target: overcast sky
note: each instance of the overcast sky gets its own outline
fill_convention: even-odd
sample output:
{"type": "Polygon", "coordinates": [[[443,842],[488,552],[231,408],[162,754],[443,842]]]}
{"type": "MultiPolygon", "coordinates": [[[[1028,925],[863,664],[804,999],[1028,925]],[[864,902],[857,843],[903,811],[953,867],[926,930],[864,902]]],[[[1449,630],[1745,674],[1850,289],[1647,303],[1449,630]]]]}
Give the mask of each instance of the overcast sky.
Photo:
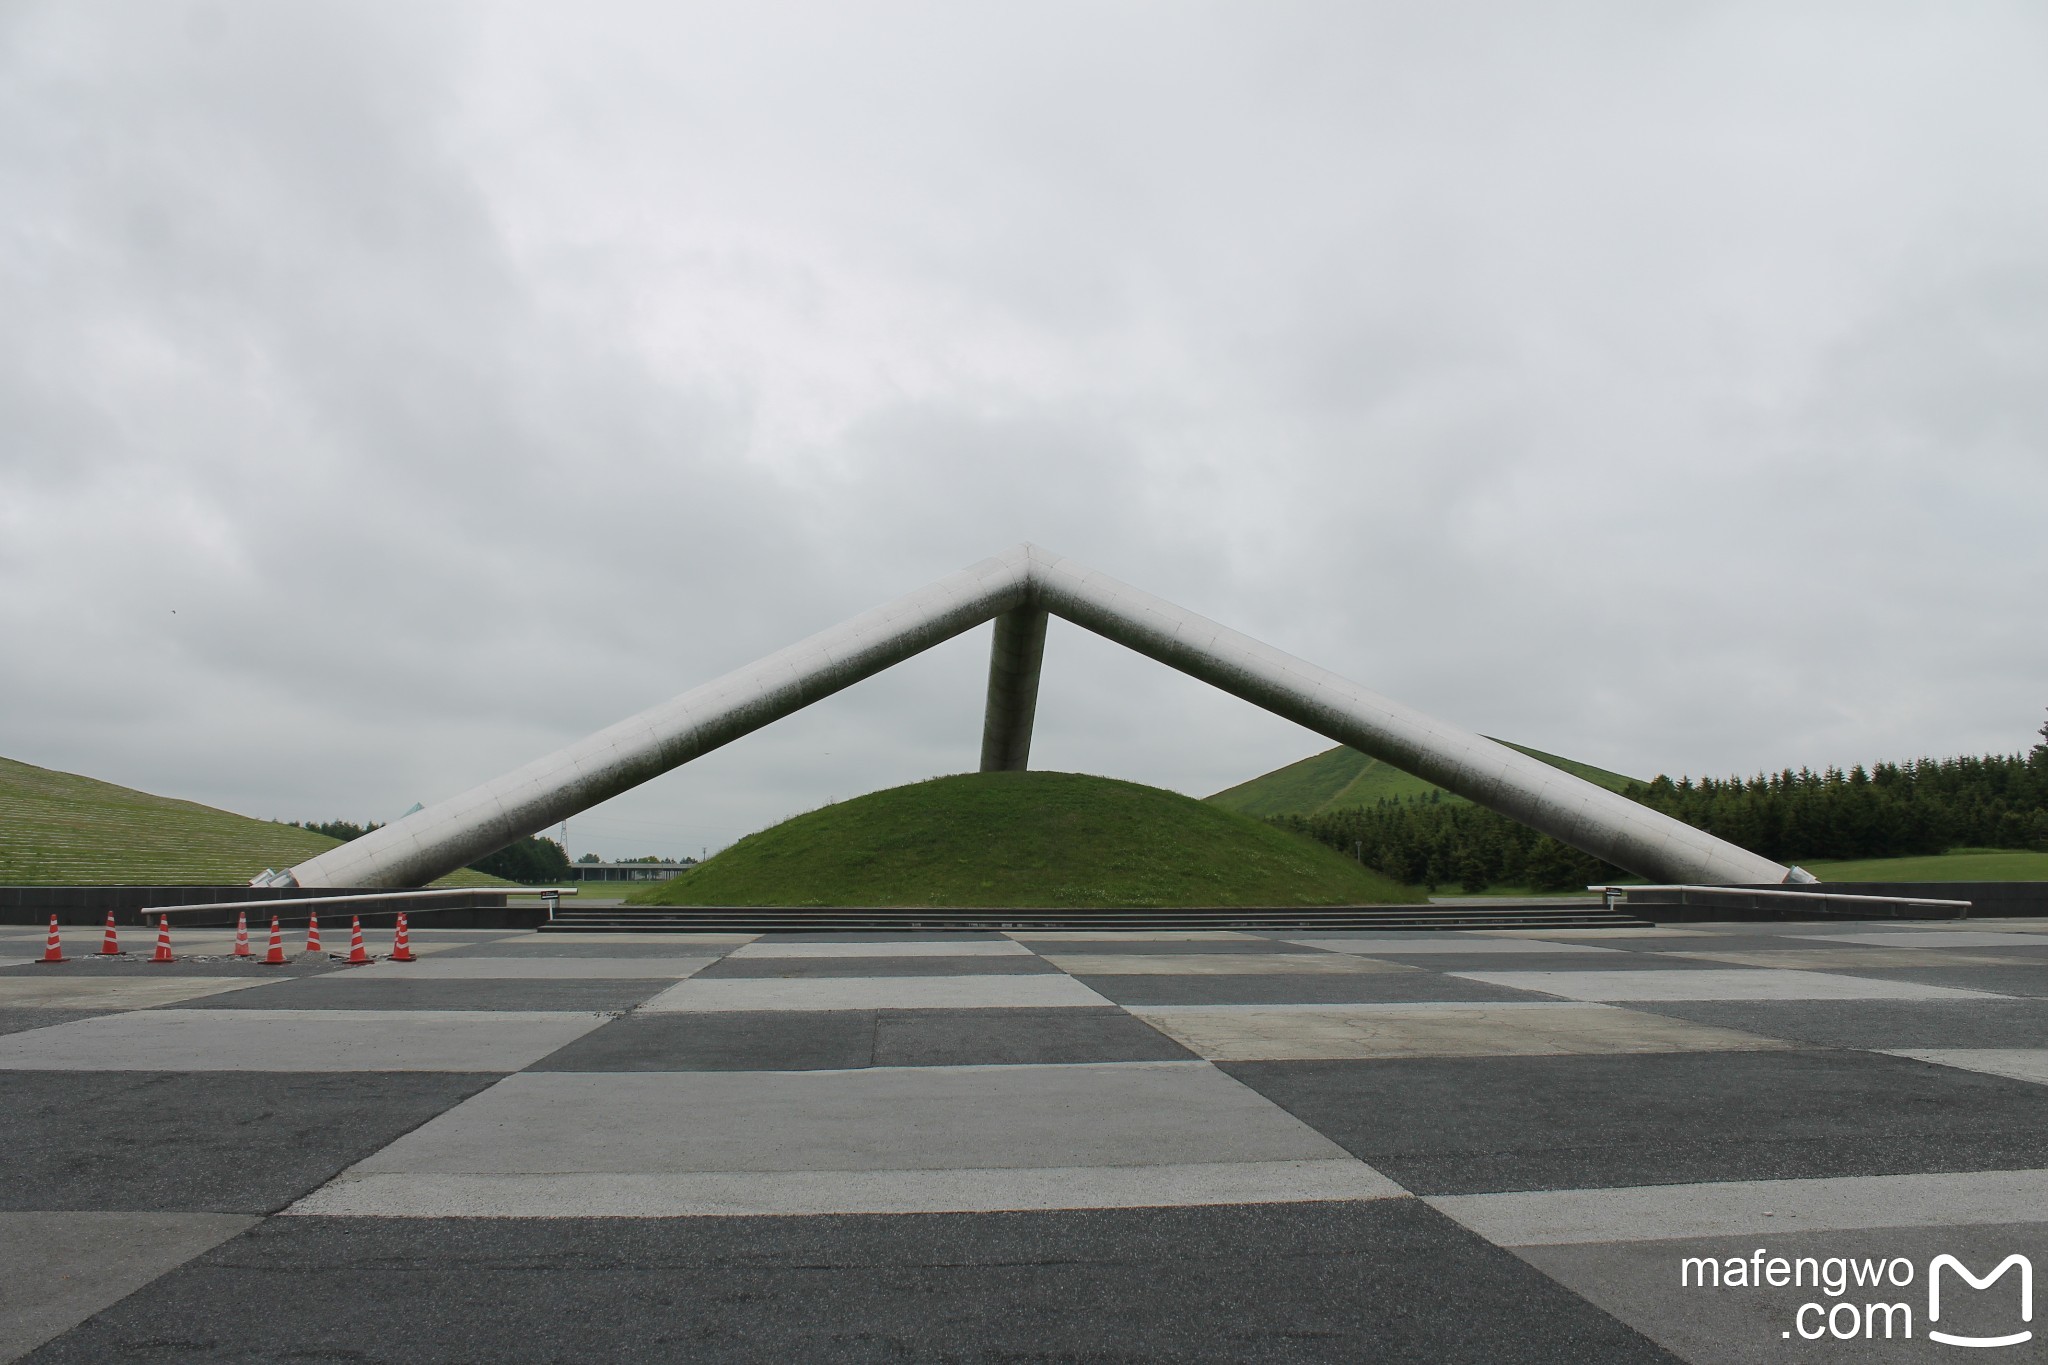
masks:
{"type": "MultiPolygon", "coordinates": [[[[1645,777],[2025,748],[2048,703],[2048,10],[2037,4],[969,4],[0,3],[0,754],[271,818],[392,819],[1026,538],[1463,725],[1645,777]]],[[[975,765],[987,645],[984,628],[570,822],[572,853],[693,853],[827,800],[975,765]]],[[[1327,741],[1054,622],[1033,762],[1208,793],[1328,746],[1327,741]]]]}

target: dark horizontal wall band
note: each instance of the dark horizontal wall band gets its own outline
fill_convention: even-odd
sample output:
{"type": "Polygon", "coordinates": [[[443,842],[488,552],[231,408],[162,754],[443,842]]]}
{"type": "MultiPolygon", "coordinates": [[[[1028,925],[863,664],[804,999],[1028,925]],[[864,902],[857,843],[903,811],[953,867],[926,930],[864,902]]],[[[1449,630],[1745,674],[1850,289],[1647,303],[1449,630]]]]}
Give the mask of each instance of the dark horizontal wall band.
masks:
{"type": "MultiPolygon", "coordinates": [[[[391,925],[400,911],[422,927],[475,928],[530,928],[546,921],[546,908],[535,902],[509,903],[505,893],[482,888],[467,896],[397,897],[372,902],[334,904],[291,910],[288,902],[311,897],[353,894],[345,889],[280,889],[242,886],[0,886],[0,924],[46,924],[53,913],[62,925],[101,925],[111,909],[118,925],[140,925],[142,907],[248,902],[252,921],[276,913],[285,924],[304,925],[310,911],[317,911],[331,923],[360,915],[366,926],[391,925]]],[[[180,913],[172,919],[174,929],[233,926],[237,910],[180,913]]]]}

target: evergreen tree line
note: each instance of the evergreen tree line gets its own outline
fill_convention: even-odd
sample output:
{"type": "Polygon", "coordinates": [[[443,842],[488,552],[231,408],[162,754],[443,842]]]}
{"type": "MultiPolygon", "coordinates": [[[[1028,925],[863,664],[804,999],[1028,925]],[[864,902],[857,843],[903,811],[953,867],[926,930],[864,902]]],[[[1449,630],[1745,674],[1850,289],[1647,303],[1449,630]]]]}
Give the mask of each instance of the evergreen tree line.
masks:
{"type": "MultiPolygon", "coordinates": [[[[554,840],[539,836],[529,836],[470,865],[469,869],[518,883],[542,885],[558,883],[566,879],[571,865],[563,846],[554,840]]],[[[345,842],[364,836],[383,826],[375,821],[360,826],[348,821],[334,820],[322,822],[285,822],[345,842]]]]}
{"type": "MultiPolygon", "coordinates": [[[[2048,741],[2028,753],[1879,764],[1869,768],[1784,771],[1750,778],[1658,779],[1630,785],[1625,796],[1781,863],[1937,854],[1959,846],[2048,850],[2048,741]]],[[[1483,808],[1433,794],[1311,816],[1283,816],[1275,822],[1313,837],[1406,884],[1479,891],[1496,884],[1543,890],[1572,890],[1625,875],[1618,869],[1483,808]]]]}

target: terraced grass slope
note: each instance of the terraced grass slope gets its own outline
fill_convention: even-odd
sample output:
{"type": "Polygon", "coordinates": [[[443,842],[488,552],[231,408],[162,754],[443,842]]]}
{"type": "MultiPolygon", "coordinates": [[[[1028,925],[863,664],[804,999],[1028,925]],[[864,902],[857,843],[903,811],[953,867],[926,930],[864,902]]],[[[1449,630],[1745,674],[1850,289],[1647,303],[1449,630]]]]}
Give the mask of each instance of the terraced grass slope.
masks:
{"type": "Polygon", "coordinates": [[[1807,860],[1800,864],[1826,882],[2048,881],[2048,852],[2006,849],[1964,848],[1941,854],[1841,861],[1807,860]]]}
{"type": "MultiPolygon", "coordinates": [[[[288,825],[251,818],[181,800],[153,795],[85,777],[0,758],[0,885],[238,885],[266,867],[286,867],[337,845],[334,839],[288,825]]],[[[465,870],[434,884],[472,887],[503,884],[498,879],[465,870]]]]}
{"type": "Polygon", "coordinates": [[[1420,901],[1421,893],[1380,876],[1308,838],[1176,793],[1113,779],[1065,773],[1027,771],[942,777],[841,802],[749,836],[689,872],[628,898],[642,904],[746,906],[902,906],[1083,908],[1372,904],[1420,901]]]}
{"type": "MultiPolygon", "coordinates": [[[[1423,795],[1439,790],[1435,785],[1346,746],[1339,746],[1212,795],[1206,801],[1238,813],[1263,818],[1280,815],[1313,815],[1327,811],[1372,805],[1380,800],[1423,795]]],[[[1523,753],[1606,788],[1620,791],[1636,779],[1505,741],[1499,741],[1523,753]]]]}

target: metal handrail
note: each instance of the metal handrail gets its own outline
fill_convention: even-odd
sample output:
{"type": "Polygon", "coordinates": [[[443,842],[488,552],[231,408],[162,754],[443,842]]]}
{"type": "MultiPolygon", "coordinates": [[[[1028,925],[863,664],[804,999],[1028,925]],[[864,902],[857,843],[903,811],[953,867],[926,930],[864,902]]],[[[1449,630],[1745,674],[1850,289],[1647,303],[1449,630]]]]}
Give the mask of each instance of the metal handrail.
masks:
{"type": "Polygon", "coordinates": [[[156,915],[189,911],[205,911],[247,908],[254,905],[289,906],[312,905],[383,900],[485,895],[518,896],[539,896],[550,902],[550,911],[562,895],[579,895],[578,888],[485,887],[481,888],[415,889],[328,896],[304,897],[253,898],[248,900],[172,906],[144,907],[136,913],[143,915],[156,915]]]}

